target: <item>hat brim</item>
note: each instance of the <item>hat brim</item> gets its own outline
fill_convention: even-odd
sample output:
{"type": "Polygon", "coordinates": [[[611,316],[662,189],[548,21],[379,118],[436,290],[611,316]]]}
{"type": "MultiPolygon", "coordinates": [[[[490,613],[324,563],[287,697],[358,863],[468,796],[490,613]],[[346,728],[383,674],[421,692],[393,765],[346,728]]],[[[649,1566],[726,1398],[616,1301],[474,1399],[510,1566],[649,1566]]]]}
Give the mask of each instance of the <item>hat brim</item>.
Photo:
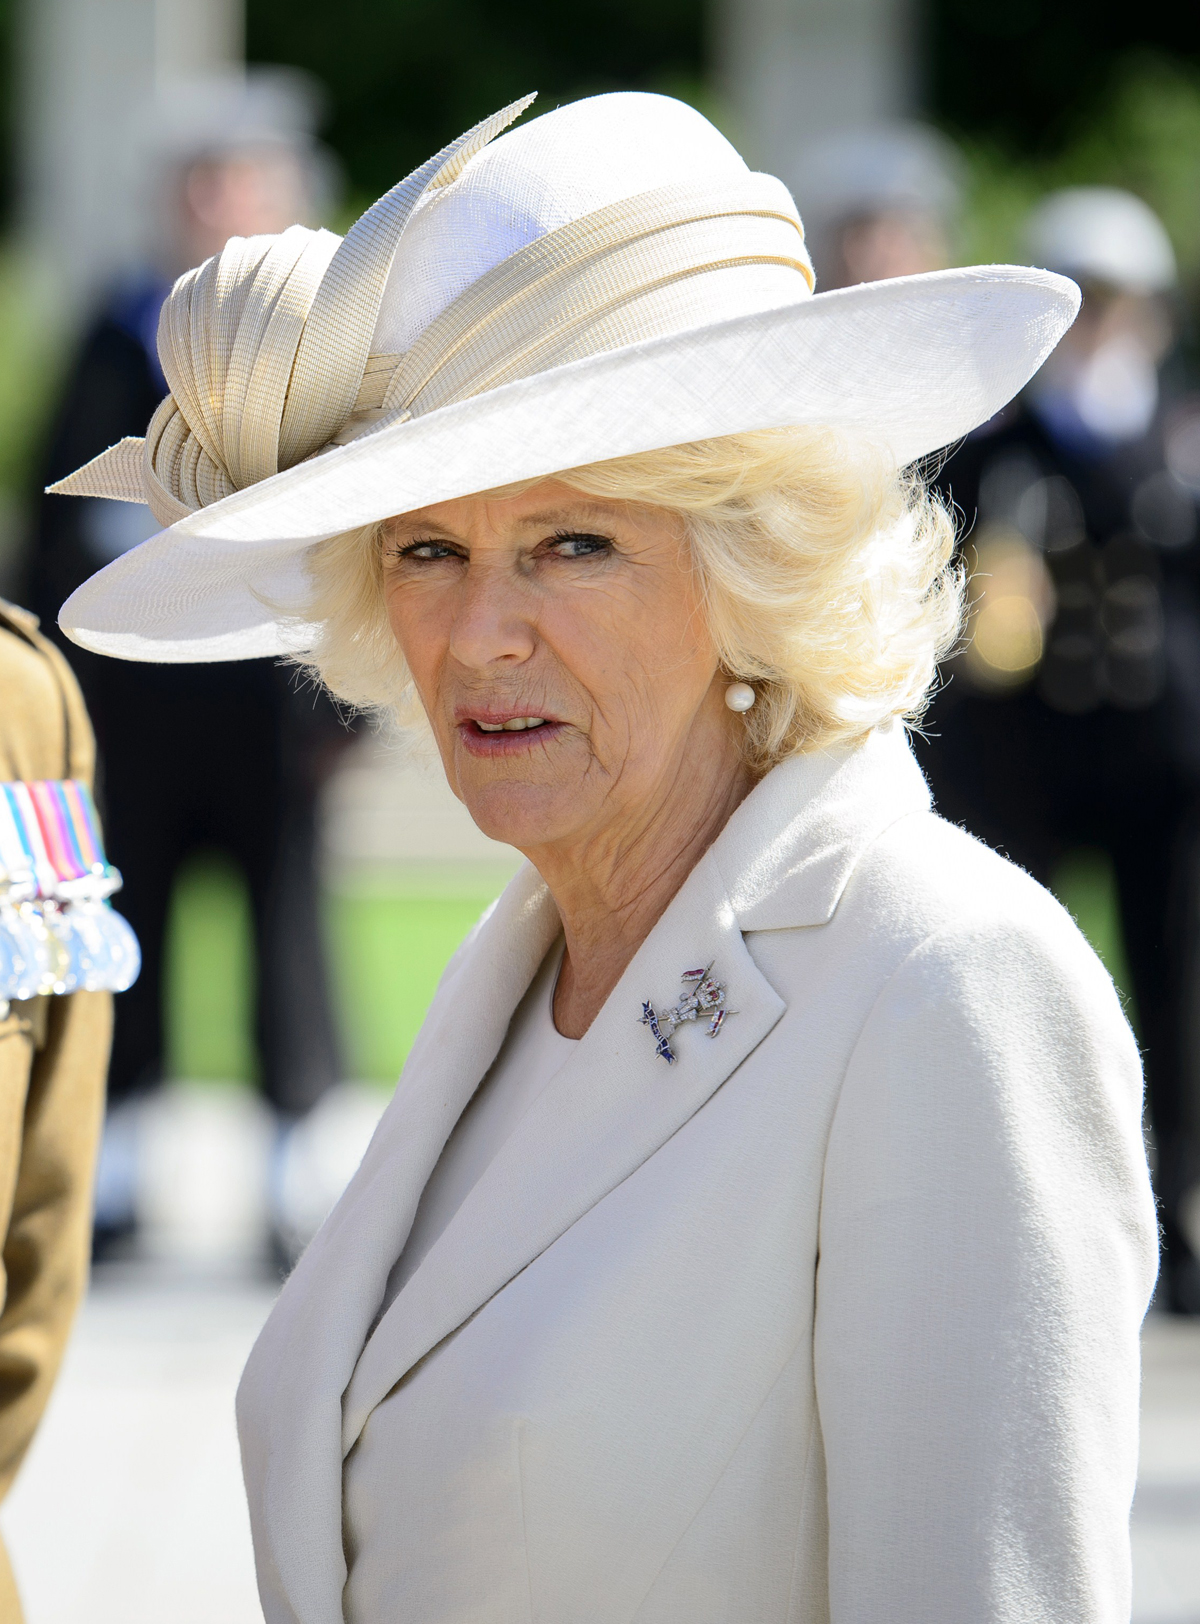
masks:
{"type": "Polygon", "coordinates": [[[995,266],[945,271],[843,289],[576,361],[414,418],[381,427],[196,512],[107,565],[70,595],[59,616],[64,633],[86,649],[127,659],[168,663],[226,660],[303,651],[312,634],[278,609],[305,601],[305,551],[322,539],[393,514],[611,458],[734,433],[808,423],[850,430],[890,450],[902,467],[957,441],[996,413],[1023,388],[1075,318],[1081,295],[1073,282],[1052,273],[1021,267],[995,266]]]}

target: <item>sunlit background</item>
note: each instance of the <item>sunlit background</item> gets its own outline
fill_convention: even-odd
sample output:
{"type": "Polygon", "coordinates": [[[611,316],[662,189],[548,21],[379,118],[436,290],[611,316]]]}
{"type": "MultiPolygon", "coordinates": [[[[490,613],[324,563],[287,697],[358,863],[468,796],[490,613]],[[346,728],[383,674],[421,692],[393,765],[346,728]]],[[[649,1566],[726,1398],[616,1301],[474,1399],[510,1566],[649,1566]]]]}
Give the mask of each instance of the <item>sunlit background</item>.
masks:
{"type": "MultiPolygon", "coordinates": [[[[157,116],[204,81],[262,68],[294,70],[279,80],[319,137],[325,222],[341,230],[382,191],[477,118],[532,88],[541,108],[613,87],[663,91],[695,103],[759,166],[785,176],[806,213],[801,154],[827,134],[917,116],[953,140],[961,157],[961,203],[950,223],[950,255],[957,264],[1020,258],[1019,222],[1044,191],[1076,182],[1122,185],[1146,199],[1165,222],[1178,258],[1186,325],[1178,366],[1193,366],[1200,288],[1200,10],[1172,3],[1101,7],[1078,0],[644,0],[158,0],[5,0],[0,26],[0,596],[23,599],[40,455],[65,367],[106,286],[154,247],[146,154],[157,116]]],[[[351,1169],[387,1097],[449,955],[519,861],[478,834],[418,748],[360,725],[323,792],[319,825],[323,918],[347,1073],[277,1167],[271,1122],[257,1098],[249,899],[238,869],[214,851],[190,858],[173,894],[166,958],[167,1088],[138,1118],[140,1249],[100,1270],[46,1425],[3,1518],[32,1624],[238,1624],[258,1618],[230,1423],[232,1384],[276,1286],[260,1243],[273,1180],[286,1182],[299,1223],[316,1223],[351,1169]]],[[[1137,1516],[1138,1624],[1200,1624],[1200,1346],[1188,1325],[1157,1323],[1150,1334],[1145,1466],[1137,1516]]],[[[1111,871],[1102,852],[1080,849],[1062,863],[1055,886],[1119,982],[1128,986],[1111,871]]],[[[1040,637],[1033,596],[1017,581],[1015,640],[1040,637]]]]}

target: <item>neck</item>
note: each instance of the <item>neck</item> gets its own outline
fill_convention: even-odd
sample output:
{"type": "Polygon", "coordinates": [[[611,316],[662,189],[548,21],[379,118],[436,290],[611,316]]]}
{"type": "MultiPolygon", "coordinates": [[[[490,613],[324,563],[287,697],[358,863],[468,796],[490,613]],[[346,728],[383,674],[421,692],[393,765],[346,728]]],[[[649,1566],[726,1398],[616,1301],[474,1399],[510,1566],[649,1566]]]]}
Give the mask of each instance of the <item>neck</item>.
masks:
{"type": "Polygon", "coordinates": [[[734,748],[702,754],[703,766],[682,759],[651,805],[632,818],[571,843],[525,851],[546,881],[562,918],[567,947],[554,998],[554,1019],[561,1034],[576,1039],[584,1034],[652,928],[752,786],[752,775],[734,748]]]}

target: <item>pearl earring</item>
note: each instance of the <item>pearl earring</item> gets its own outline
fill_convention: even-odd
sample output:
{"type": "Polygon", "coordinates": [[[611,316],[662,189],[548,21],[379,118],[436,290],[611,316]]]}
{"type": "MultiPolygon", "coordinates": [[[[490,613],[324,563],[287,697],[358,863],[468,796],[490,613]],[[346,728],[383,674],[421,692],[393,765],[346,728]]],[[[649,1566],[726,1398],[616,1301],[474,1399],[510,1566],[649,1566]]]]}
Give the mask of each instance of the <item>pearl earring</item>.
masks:
{"type": "Polygon", "coordinates": [[[724,697],[726,706],[732,711],[738,713],[748,712],[754,705],[757,697],[754,689],[749,684],[742,682],[734,682],[727,687],[724,697]]]}

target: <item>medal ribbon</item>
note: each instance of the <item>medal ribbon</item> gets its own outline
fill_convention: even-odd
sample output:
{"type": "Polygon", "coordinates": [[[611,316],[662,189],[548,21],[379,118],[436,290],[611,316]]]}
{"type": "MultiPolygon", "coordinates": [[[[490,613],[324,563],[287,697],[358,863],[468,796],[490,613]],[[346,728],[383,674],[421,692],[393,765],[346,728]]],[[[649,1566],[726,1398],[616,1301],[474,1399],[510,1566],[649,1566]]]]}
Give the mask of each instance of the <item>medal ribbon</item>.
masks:
{"type": "Polygon", "coordinates": [[[58,876],[46,844],[29,783],[22,781],[15,781],[4,785],[5,793],[13,806],[38,884],[39,895],[44,898],[55,896],[58,888],[58,876]]]}
{"type": "Polygon", "coordinates": [[[91,872],[109,869],[98,831],[98,824],[91,796],[86,785],[76,780],[67,780],[57,786],[69,814],[70,821],[85,869],[91,872]]]}
{"type": "Polygon", "coordinates": [[[80,862],[69,828],[69,822],[59,801],[54,792],[58,786],[48,781],[33,781],[28,787],[41,835],[58,884],[82,878],[87,872],[80,862]]]}
{"type": "Polygon", "coordinates": [[[0,786],[0,865],[11,873],[27,871],[35,874],[41,898],[58,897],[62,887],[93,876],[100,880],[110,873],[100,841],[93,803],[86,785],[76,780],[61,781],[15,781],[0,786]]]}
{"type": "Polygon", "coordinates": [[[0,983],[0,1007],[11,1000],[83,991],[123,992],[137,978],[141,953],[129,924],[107,904],[110,894],[122,884],[119,873],[106,863],[90,791],[78,780],[0,781],[0,880],[18,881],[7,901],[18,904],[0,912],[0,946],[4,947],[5,978],[0,983]]]}
{"type": "Polygon", "coordinates": [[[19,814],[14,801],[8,793],[11,786],[4,784],[0,786],[0,866],[10,878],[17,875],[32,875],[34,871],[33,856],[23,832],[19,814]]]}

